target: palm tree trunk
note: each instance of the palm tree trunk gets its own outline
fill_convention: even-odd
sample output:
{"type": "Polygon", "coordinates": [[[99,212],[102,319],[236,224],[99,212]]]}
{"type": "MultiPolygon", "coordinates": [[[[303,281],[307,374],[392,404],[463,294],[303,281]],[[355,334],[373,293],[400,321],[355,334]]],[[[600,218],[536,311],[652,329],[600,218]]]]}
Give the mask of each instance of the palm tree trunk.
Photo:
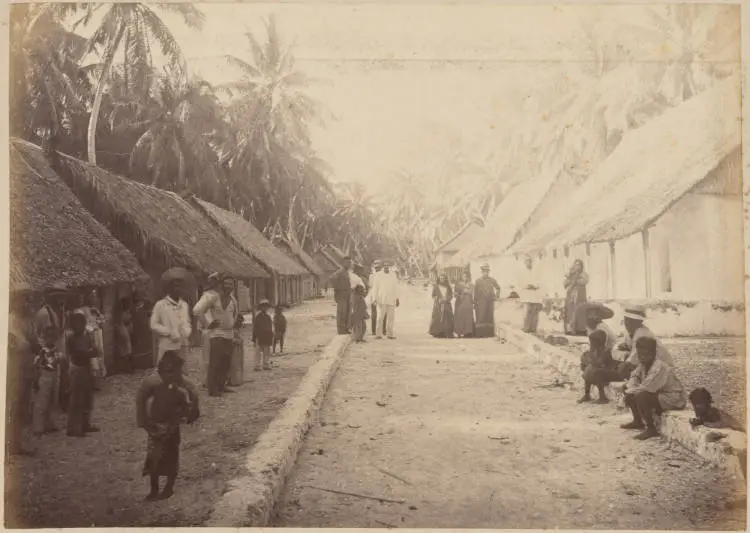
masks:
{"type": "Polygon", "coordinates": [[[178,188],[183,191],[188,189],[188,186],[186,178],[185,163],[185,158],[179,142],[176,142],[177,146],[178,164],[178,188]]]}
{"type": "Polygon", "coordinates": [[[116,51],[118,48],[124,34],[125,27],[121,24],[117,31],[115,38],[109,43],[105,53],[104,62],[98,81],[97,88],[88,126],[88,160],[90,164],[96,165],[96,144],[95,146],[96,130],[100,111],[103,98],[104,86],[112,65],[116,51]]]}

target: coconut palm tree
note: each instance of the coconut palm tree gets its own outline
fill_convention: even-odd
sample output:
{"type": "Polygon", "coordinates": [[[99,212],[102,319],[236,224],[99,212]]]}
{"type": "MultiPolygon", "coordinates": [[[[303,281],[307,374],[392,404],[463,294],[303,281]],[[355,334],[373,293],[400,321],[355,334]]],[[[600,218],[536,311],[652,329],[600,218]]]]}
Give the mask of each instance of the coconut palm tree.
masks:
{"type": "MultiPolygon", "coordinates": [[[[96,165],[96,133],[103,96],[116,54],[122,50],[124,54],[124,72],[125,83],[132,94],[142,96],[146,94],[150,86],[150,76],[153,71],[153,55],[151,43],[157,42],[170,70],[178,77],[184,75],[184,58],[181,50],[173,35],[151,6],[141,3],[96,4],[87,14],[84,22],[89,22],[93,13],[106,8],[100,23],[89,40],[89,50],[102,49],[102,62],[98,77],[88,128],[88,161],[96,165]]],[[[159,4],[156,9],[178,13],[189,27],[200,28],[204,19],[203,15],[194,5],[185,3],[159,4]]]]}

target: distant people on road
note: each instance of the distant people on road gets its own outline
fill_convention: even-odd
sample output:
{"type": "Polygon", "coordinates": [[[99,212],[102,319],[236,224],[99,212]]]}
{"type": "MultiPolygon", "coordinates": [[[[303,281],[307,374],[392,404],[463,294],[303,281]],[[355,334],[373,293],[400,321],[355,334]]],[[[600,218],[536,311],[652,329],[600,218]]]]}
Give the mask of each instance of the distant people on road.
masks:
{"type": "MultiPolygon", "coordinates": [[[[380,260],[375,260],[373,263],[369,283],[369,289],[367,295],[367,303],[369,304],[371,317],[371,330],[374,337],[377,333],[378,317],[377,308],[377,304],[375,296],[378,286],[377,281],[382,269],[382,264],[380,260]]],[[[384,323],[381,328],[382,334],[385,335],[384,323]]]]}
{"type": "Polygon", "coordinates": [[[581,360],[581,369],[583,373],[584,385],[584,394],[582,398],[578,400],[578,403],[590,402],[592,399],[590,393],[592,386],[596,386],[598,390],[599,396],[596,403],[603,404],[609,402],[605,390],[605,386],[609,383],[606,372],[610,372],[615,369],[617,364],[612,357],[611,351],[606,348],[607,334],[601,330],[595,330],[589,336],[589,350],[582,355],[581,360]]]}
{"type": "Polygon", "coordinates": [[[494,305],[500,293],[500,287],[495,279],[490,276],[490,267],[488,263],[484,263],[480,268],[481,272],[481,276],[476,282],[474,288],[474,304],[476,311],[476,315],[475,336],[479,338],[489,338],[495,336],[494,305]]]}
{"type": "Polygon", "coordinates": [[[134,322],[133,318],[131,300],[127,298],[122,298],[119,303],[119,305],[115,310],[114,317],[116,346],[115,346],[117,366],[119,371],[131,373],[135,370],[135,362],[133,356],[133,344],[134,322]]]}
{"type": "Polygon", "coordinates": [[[523,328],[523,331],[527,333],[536,333],[538,326],[538,318],[542,308],[543,294],[541,285],[535,278],[533,271],[533,261],[531,257],[527,256],[524,261],[524,267],[520,275],[520,279],[516,288],[521,303],[525,304],[526,310],[523,328]]]}
{"type": "Polygon", "coordinates": [[[142,381],[136,396],[136,410],[137,426],[145,430],[148,436],[146,459],[143,468],[143,476],[148,476],[150,481],[150,491],[146,497],[146,501],[165,500],[172,496],[179,468],[180,443],[181,439],[180,426],[183,420],[190,424],[200,416],[198,393],[194,385],[183,377],[184,361],[176,351],[166,351],[158,363],[158,372],[148,376],[142,381]],[[161,476],[168,478],[163,491],[159,493],[161,476]]]}
{"type": "MultiPolygon", "coordinates": [[[[383,264],[383,270],[378,276],[377,289],[373,295],[377,304],[378,320],[382,324],[388,339],[395,339],[395,321],[396,309],[400,304],[399,296],[400,288],[399,289],[400,282],[395,271],[391,271],[392,265],[387,260],[383,264]]],[[[376,325],[376,338],[382,338],[380,325],[376,325]]]]}
{"type": "Polygon", "coordinates": [[[589,280],[588,276],[584,270],[584,264],[582,260],[576,259],[566,276],[564,282],[564,287],[566,291],[566,295],[563,313],[564,334],[569,335],[582,335],[586,333],[586,328],[585,317],[576,313],[577,307],[587,302],[587,292],[586,288],[589,280]]]}
{"type": "Polygon", "coordinates": [[[354,290],[353,295],[351,324],[352,322],[352,338],[355,343],[363,343],[366,330],[366,321],[369,316],[367,309],[367,304],[365,299],[366,293],[366,288],[362,285],[357,285],[354,290]]]}
{"type": "Polygon", "coordinates": [[[271,370],[270,356],[274,335],[272,318],[267,314],[272,304],[266,299],[263,299],[258,303],[259,311],[253,320],[252,341],[255,348],[255,371],[267,370],[271,370]]]}
{"type": "Polygon", "coordinates": [[[454,338],[454,320],[452,306],[453,292],[446,274],[442,272],[432,290],[433,308],[429,332],[430,335],[436,338],[454,338]]]}
{"type": "Polygon", "coordinates": [[[334,297],[337,307],[337,334],[342,335],[350,333],[351,298],[352,282],[352,259],[348,256],[344,256],[342,266],[331,276],[331,284],[334,290],[334,297]]]}
{"type": "Polygon", "coordinates": [[[462,279],[455,284],[455,310],[454,314],[455,326],[455,334],[459,337],[473,337],[475,334],[475,320],[474,313],[475,309],[474,296],[475,288],[471,281],[471,277],[470,273],[467,269],[463,274],[462,279]]]}
{"type": "Polygon", "coordinates": [[[280,348],[280,353],[283,353],[284,349],[284,341],[287,328],[287,320],[283,313],[283,309],[281,305],[277,305],[274,312],[273,323],[274,332],[273,351],[274,355],[278,344],[280,348]]]}
{"type": "Polygon", "coordinates": [[[624,429],[639,429],[644,431],[634,437],[639,440],[644,440],[659,436],[654,419],[654,415],[659,415],[668,410],[680,410],[686,408],[686,400],[684,388],[677,377],[672,366],[668,365],[657,357],[657,342],[655,338],[642,336],[634,343],[639,364],[624,387],[625,403],[631,410],[633,417],[633,421],[620,427],[624,429]]]}

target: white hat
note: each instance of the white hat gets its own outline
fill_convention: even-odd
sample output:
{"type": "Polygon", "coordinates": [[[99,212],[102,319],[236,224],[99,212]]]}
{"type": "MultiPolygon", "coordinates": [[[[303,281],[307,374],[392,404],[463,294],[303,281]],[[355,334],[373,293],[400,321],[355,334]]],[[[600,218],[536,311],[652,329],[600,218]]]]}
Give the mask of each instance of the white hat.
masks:
{"type": "Polygon", "coordinates": [[[624,313],[624,317],[639,321],[644,321],[646,317],[646,310],[641,306],[634,306],[625,308],[624,313]]]}

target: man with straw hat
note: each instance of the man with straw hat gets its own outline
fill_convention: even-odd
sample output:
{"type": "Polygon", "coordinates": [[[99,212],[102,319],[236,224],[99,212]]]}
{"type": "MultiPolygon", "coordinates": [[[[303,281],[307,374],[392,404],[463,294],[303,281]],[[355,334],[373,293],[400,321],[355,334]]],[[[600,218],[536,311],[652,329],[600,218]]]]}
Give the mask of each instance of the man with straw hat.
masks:
{"type": "MultiPolygon", "coordinates": [[[[376,296],[378,284],[377,281],[382,269],[382,260],[376,259],[373,263],[369,283],[370,287],[366,299],[370,306],[371,316],[371,323],[372,335],[375,336],[378,322],[377,317],[377,305],[376,296]]],[[[385,333],[384,328],[380,328],[383,329],[383,334],[385,333]]]]}
{"type": "Polygon", "coordinates": [[[490,265],[486,262],[480,266],[481,276],[475,283],[474,288],[474,303],[476,318],[474,337],[483,338],[490,338],[495,336],[494,306],[500,292],[500,287],[496,280],[490,276],[490,265]]]}
{"type": "Polygon", "coordinates": [[[209,278],[209,288],[201,297],[192,310],[195,317],[201,317],[206,328],[209,339],[209,360],[207,380],[207,386],[210,396],[220,396],[224,393],[235,392],[226,385],[229,377],[236,333],[242,322],[242,317],[239,311],[239,306],[233,294],[234,288],[234,282],[231,278],[222,276],[218,273],[213,273],[209,278]]]}
{"type": "MultiPolygon", "coordinates": [[[[638,354],[636,349],[636,345],[639,339],[647,337],[656,339],[654,333],[645,325],[646,313],[645,307],[639,305],[635,305],[624,308],[624,324],[626,332],[624,341],[618,346],[618,350],[628,352],[625,361],[632,372],[639,363],[638,354]]],[[[661,360],[673,369],[674,363],[669,353],[663,345],[657,339],[656,355],[657,359],[661,360]]]]}
{"type": "Polygon", "coordinates": [[[162,277],[162,283],[165,293],[165,297],[158,301],[153,308],[150,322],[150,326],[157,339],[157,343],[154,363],[157,365],[163,354],[168,351],[176,351],[182,358],[186,359],[188,340],[192,331],[189,315],[188,305],[183,297],[186,281],[190,278],[186,270],[177,268],[166,271],[162,277]]]}

